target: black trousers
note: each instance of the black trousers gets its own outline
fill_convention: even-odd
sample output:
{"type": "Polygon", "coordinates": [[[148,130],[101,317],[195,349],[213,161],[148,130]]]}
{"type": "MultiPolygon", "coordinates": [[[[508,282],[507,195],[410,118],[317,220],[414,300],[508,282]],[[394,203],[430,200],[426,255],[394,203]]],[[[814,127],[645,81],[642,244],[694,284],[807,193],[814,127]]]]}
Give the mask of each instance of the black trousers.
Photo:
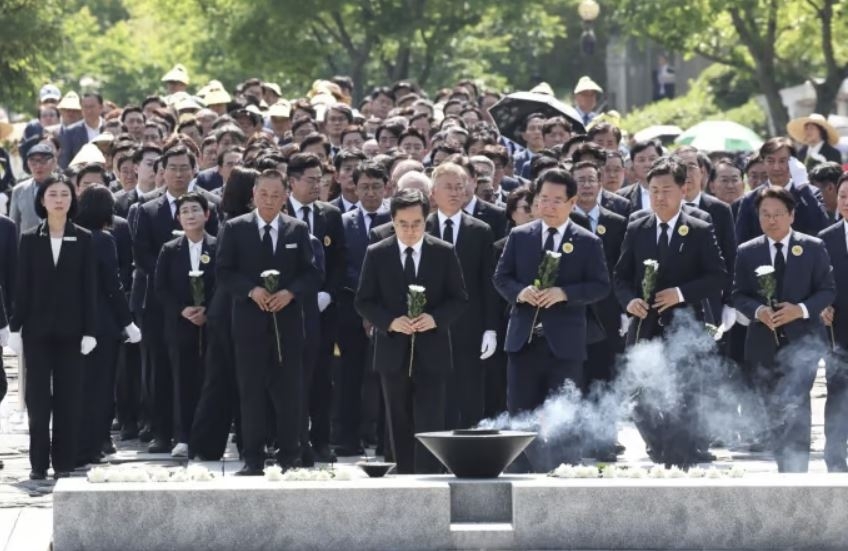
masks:
{"type": "Polygon", "coordinates": [[[163,326],[163,314],[158,305],[151,305],[144,311],[145,320],[143,330],[143,343],[146,349],[144,368],[146,369],[145,377],[151,426],[153,437],[169,443],[173,435],[173,377],[168,350],[168,346],[165,340],[163,326]]]}
{"type": "Polygon", "coordinates": [[[0,354],[0,404],[7,393],[8,387],[7,379],[1,353],[0,354]]]}
{"type": "Polygon", "coordinates": [[[181,331],[179,340],[172,340],[168,343],[169,361],[172,368],[173,384],[174,439],[180,443],[189,443],[191,431],[204,380],[205,363],[207,339],[205,327],[193,327],[188,331],[181,331]]]}
{"type": "Polygon", "coordinates": [[[332,366],[336,341],[338,322],[337,308],[336,304],[331,304],[320,315],[320,339],[309,388],[310,440],[315,447],[329,446],[330,438],[331,412],[333,403],[332,366]]]}
{"type": "MultiPolygon", "coordinates": [[[[551,350],[546,338],[542,336],[536,336],[518,352],[509,354],[507,373],[507,407],[511,416],[534,410],[543,404],[548,397],[563,387],[570,380],[577,389],[581,389],[583,378],[583,362],[557,358],[551,350]]],[[[575,426],[574,430],[568,429],[548,439],[538,439],[527,449],[526,454],[534,470],[538,472],[550,470],[560,463],[578,463],[582,456],[582,445],[580,435],[575,426]]]]}
{"type": "Polygon", "coordinates": [[[46,471],[51,462],[55,471],[72,471],[75,463],[80,418],[83,380],[81,371],[83,357],[80,352],[80,338],[33,337],[28,338],[25,331],[23,340],[27,371],[25,398],[29,420],[30,446],[30,462],[33,469],[46,471]],[[50,432],[51,413],[53,418],[52,439],[50,432]]]}
{"type": "Polygon", "coordinates": [[[437,459],[414,437],[415,433],[437,431],[445,429],[445,374],[414,369],[411,379],[407,370],[403,368],[399,370],[381,374],[381,382],[383,386],[389,439],[388,447],[392,448],[398,474],[417,474],[440,473],[442,469],[437,459]]]}
{"type": "MultiPolygon", "coordinates": [[[[244,461],[250,468],[261,468],[264,463],[264,448],[266,441],[266,406],[269,402],[273,406],[278,450],[278,461],[289,463],[300,457],[301,400],[303,380],[301,350],[296,353],[284,349],[282,366],[278,361],[272,327],[267,333],[267,339],[260,339],[253,335],[249,338],[235,336],[236,375],[239,391],[244,461]],[[291,356],[298,356],[293,361],[291,356]]],[[[260,331],[266,328],[256,328],[260,331]]]]}
{"type": "Polygon", "coordinates": [[[483,418],[485,398],[485,384],[483,366],[480,356],[480,345],[482,337],[482,332],[454,333],[453,348],[453,368],[446,386],[447,394],[447,413],[446,428],[451,430],[461,428],[473,428],[483,418]]]}
{"type": "MultiPolygon", "coordinates": [[[[615,336],[587,345],[587,358],[584,364],[584,373],[583,392],[587,399],[592,400],[597,396],[596,392],[601,392],[615,379],[615,364],[617,355],[624,350],[624,340],[616,334],[615,336]]],[[[583,442],[587,450],[591,449],[600,452],[608,451],[616,445],[617,439],[617,428],[615,420],[612,415],[604,426],[597,425],[598,432],[587,436],[589,440],[583,442]]]]}
{"type": "Polygon", "coordinates": [[[88,355],[83,357],[82,385],[82,407],[77,458],[86,462],[98,456],[105,440],[109,437],[113,411],[113,398],[119,342],[117,339],[104,336],[97,336],[97,345],[88,355]]]}
{"type": "MultiPolygon", "coordinates": [[[[310,420],[314,424],[316,420],[311,418],[310,412],[311,408],[313,383],[316,370],[316,365],[320,344],[320,333],[317,327],[311,327],[307,326],[307,332],[303,347],[302,376],[301,413],[300,421],[301,425],[300,434],[301,446],[305,449],[311,443],[310,420]]],[[[273,442],[273,409],[269,407],[269,440],[273,442]]]]}
{"type": "Polygon", "coordinates": [[[207,327],[207,337],[206,358],[203,383],[189,436],[190,455],[199,455],[206,459],[220,459],[225,452],[230,431],[234,418],[236,427],[237,446],[241,450],[241,433],[238,390],[233,347],[228,324],[222,327],[210,321],[207,327]]]}
{"type": "Polygon", "coordinates": [[[825,405],[825,424],[824,428],[826,440],[824,453],[825,461],[829,471],[845,472],[848,468],[846,464],[846,445],[848,441],[848,357],[843,350],[838,353],[832,353],[826,360],[827,399],[825,405]]]}
{"type": "Polygon", "coordinates": [[[122,428],[130,430],[136,429],[142,417],[141,354],[141,344],[123,343],[119,346],[118,357],[118,362],[115,385],[115,405],[117,418],[122,428]]]}
{"type": "Polygon", "coordinates": [[[339,373],[337,391],[339,395],[339,427],[340,433],[337,440],[344,448],[357,448],[360,444],[360,431],[362,412],[363,381],[369,358],[369,341],[363,326],[363,321],[353,307],[353,294],[345,293],[339,296],[339,321],[338,344],[341,355],[341,368],[339,373]]]}

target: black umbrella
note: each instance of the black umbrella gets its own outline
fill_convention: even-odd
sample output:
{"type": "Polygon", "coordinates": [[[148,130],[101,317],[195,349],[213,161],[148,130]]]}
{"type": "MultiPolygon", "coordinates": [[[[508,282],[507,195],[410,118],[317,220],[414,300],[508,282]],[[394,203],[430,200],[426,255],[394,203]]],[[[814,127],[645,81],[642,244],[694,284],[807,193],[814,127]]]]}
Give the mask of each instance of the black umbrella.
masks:
{"type": "Polygon", "coordinates": [[[585,133],[585,129],[580,116],[576,109],[561,102],[551,95],[529,92],[518,92],[507,95],[489,109],[490,114],[502,135],[524,145],[520,130],[525,118],[532,113],[539,112],[548,118],[562,116],[569,120],[572,126],[572,133],[585,133]]]}

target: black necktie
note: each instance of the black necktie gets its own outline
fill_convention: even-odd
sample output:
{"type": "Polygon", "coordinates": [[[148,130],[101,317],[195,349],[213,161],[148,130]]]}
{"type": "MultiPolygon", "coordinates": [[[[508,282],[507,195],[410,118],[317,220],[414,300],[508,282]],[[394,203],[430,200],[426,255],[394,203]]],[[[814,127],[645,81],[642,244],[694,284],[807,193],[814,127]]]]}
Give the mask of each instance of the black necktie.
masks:
{"type": "Polygon", "coordinates": [[[274,256],[274,251],[273,242],[271,234],[272,227],[269,223],[264,226],[264,234],[262,240],[263,246],[268,254],[272,257],[274,256]]]}
{"type": "Polygon", "coordinates": [[[453,244],[454,242],[453,221],[450,219],[446,219],[444,228],[442,236],[442,239],[447,242],[453,244]]]}
{"type": "Polygon", "coordinates": [[[660,266],[662,267],[663,263],[667,256],[669,245],[668,233],[669,225],[664,222],[660,224],[661,232],[658,243],[658,247],[660,260],[660,266]]]}
{"type": "Polygon", "coordinates": [[[349,211],[351,211],[357,208],[356,204],[351,204],[351,205],[348,210],[349,211]]]}
{"type": "Polygon", "coordinates": [[[775,272],[775,277],[777,286],[776,291],[776,298],[779,303],[781,300],[782,291],[786,265],[784,255],[782,251],[783,247],[783,243],[779,242],[774,242],[775,252],[775,256],[773,265],[775,272]]]}
{"type": "Polygon", "coordinates": [[[309,232],[312,233],[312,230],[309,217],[311,209],[307,206],[303,206],[301,210],[302,210],[303,216],[303,220],[306,224],[309,232]]]}
{"type": "Polygon", "coordinates": [[[413,283],[416,279],[416,273],[415,266],[413,258],[414,249],[411,247],[407,247],[405,250],[406,257],[404,263],[404,273],[408,283],[413,283]]]}
{"type": "Polygon", "coordinates": [[[552,228],[548,228],[548,235],[544,244],[545,251],[555,251],[555,237],[558,232],[556,228],[550,227],[552,228]]]}
{"type": "Polygon", "coordinates": [[[697,205],[693,202],[686,202],[685,204],[690,207],[695,208],[697,208],[697,205]]]}
{"type": "Polygon", "coordinates": [[[374,223],[377,213],[365,213],[366,215],[369,219],[369,228],[373,227],[374,223]]]}

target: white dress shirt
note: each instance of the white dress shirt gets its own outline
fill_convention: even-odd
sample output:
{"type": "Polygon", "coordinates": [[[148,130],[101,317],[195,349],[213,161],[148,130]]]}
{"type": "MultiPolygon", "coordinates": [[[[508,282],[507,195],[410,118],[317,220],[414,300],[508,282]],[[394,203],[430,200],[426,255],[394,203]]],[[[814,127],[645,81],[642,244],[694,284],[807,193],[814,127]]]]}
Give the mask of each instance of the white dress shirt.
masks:
{"type": "MultiPolygon", "coordinates": [[[[172,217],[176,219],[176,202],[178,198],[174,196],[168,191],[166,189],[165,195],[169,203],[170,208],[172,217]]],[[[196,187],[194,181],[191,181],[187,189],[187,192],[193,192],[196,187]]],[[[139,189],[139,198],[143,194],[139,189]]]]}
{"type": "MultiPolygon", "coordinates": [[[[423,235],[420,240],[412,246],[413,251],[412,256],[415,267],[416,275],[417,276],[420,263],[423,241],[423,235]]],[[[397,242],[399,249],[401,266],[404,267],[406,259],[406,252],[407,246],[399,238],[397,242]]]]}
{"type": "Polygon", "coordinates": [[[468,203],[463,209],[466,213],[472,216],[473,216],[474,210],[476,206],[477,198],[474,194],[468,203]]]}
{"type": "Polygon", "coordinates": [[[314,203],[306,204],[301,203],[295,199],[291,194],[289,198],[293,207],[294,213],[288,213],[291,215],[302,221],[304,220],[303,207],[309,207],[310,211],[308,216],[310,233],[314,233],[314,218],[315,210],[314,203]]]}
{"type": "MultiPolygon", "coordinates": [[[[667,238],[669,245],[676,227],[680,214],[680,209],[668,222],[667,238]]],[[[662,229],[659,225],[663,222],[656,216],[656,220],[657,228],[656,226],[657,243],[659,244],[661,237],[662,229]]],[[[680,303],[686,302],[682,293],[679,287],[675,287],[680,303]]],[[[659,269],[663,269],[661,265],[659,269]]]]}
{"type": "Polygon", "coordinates": [[[270,224],[271,228],[270,232],[274,251],[277,249],[279,220],[279,216],[277,216],[269,223],[264,221],[259,214],[258,209],[254,209],[254,213],[256,218],[260,240],[264,237],[266,224],[270,224]]]}
{"type": "Polygon", "coordinates": [[[646,210],[651,211],[650,193],[646,187],[641,185],[642,184],[637,184],[639,187],[641,195],[641,199],[642,209],[640,210],[646,210]]]}
{"type": "Polygon", "coordinates": [[[51,244],[52,256],[53,256],[54,266],[58,265],[58,261],[62,245],[63,237],[56,238],[52,237],[50,239],[51,244]]]}
{"type": "Polygon", "coordinates": [[[84,125],[87,133],[87,137],[89,142],[100,135],[100,129],[104,123],[102,117],[99,121],[98,126],[95,128],[89,127],[84,121],[84,125]]]}
{"type": "Polygon", "coordinates": [[[452,242],[454,245],[458,242],[459,232],[462,216],[462,210],[458,211],[454,215],[449,217],[440,210],[438,210],[437,213],[439,224],[440,233],[439,234],[440,237],[444,235],[446,224],[446,220],[450,219],[452,221],[453,231],[453,240],[452,242]]]}
{"type": "MultiPolygon", "coordinates": [[[[561,252],[560,249],[564,233],[569,223],[569,220],[566,220],[566,222],[560,226],[556,228],[557,232],[554,236],[554,252],[561,252]]],[[[543,250],[548,237],[548,231],[551,226],[549,226],[542,220],[542,246],[543,250]]]]}
{"type": "MultiPolygon", "coordinates": [[[[779,242],[783,244],[781,253],[783,255],[785,267],[788,264],[790,244],[791,237],[793,232],[791,231],[779,242]]],[[[767,241],[769,245],[770,258],[773,266],[774,266],[777,250],[775,246],[776,241],[767,236],[767,241]]],[[[805,304],[801,303],[797,305],[803,310],[803,319],[809,319],[809,314],[805,304]]]]}
{"type": "Polygon", "coordinates": [[[196,271],[200,270],[200,258],[202,254],[203,243],[203,239],[195,243],[186,236],[186,238],[189,248],[190,263],[192,271],[196,271]]]}
{"type": "MultiPolygon", "coordinates": [[[[359,203],[354,204],[346,200],[342,194],[340,197],[342,206],[342,210],[343,212],[347,212],[351,210],[359,205],[359,203]]],[[[301,217],[302,219],[302,214],[301,217]]]]}

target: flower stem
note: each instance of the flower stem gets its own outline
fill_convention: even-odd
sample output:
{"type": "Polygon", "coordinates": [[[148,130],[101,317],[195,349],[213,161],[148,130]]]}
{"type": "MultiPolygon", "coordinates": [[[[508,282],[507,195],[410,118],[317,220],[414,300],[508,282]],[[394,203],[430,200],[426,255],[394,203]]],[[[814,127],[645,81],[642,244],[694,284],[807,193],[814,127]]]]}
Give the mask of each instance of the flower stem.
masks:
{"type": "Polygon", "coordinates": [[[203,329],[202,327],[198,327],[199,336],[198,343],[199,341],[198,349],[198,353],[199,357],[202,357],[203,353],[203,329]]]}
{"type": "Polygon", "coordinates": [[[540,307],[537,307],[534,314],[533,320],[531,326],[531,331],[528,340],[528,344],[532,342],[534,331],[537,321],[538,316],[540,311],[540,307]]]}
{"type": "Polygon", "coordinates": [[[828,326],[831,340],[832,350],[836,351],[837,346],[836,345],[834,331],[833,326],[832,324],[828,326]]]}
{"type": "Polygon", "coordinates": [[[779,340],[776,330],[773,329],[772,331],[775,339],[776,344],[779,346],[780,343],[779,340]]]}
{"type": "Polygon", "coordinates": [[[278,362],[282,365],[282,357],[281,346],[280,342],[278,325],[276,315],[273,311],[272,313],[272,317],[274,324],[275,334],[275,338],[278,354],[278,362]]]}
{"type": "Polygon", "coordinates": [[[643,319],[641,317],[638,322],[636,331],[635,335],[634,344],[638,343],[642,323],[643,319]]]}
{"type": "Polygon", "coordinates": [[[415,340],[415,334],[411,334],[411,343],[410,356],[408,373],[410,378],[412,377],[412,372],[414,352],[415,340]]]}

